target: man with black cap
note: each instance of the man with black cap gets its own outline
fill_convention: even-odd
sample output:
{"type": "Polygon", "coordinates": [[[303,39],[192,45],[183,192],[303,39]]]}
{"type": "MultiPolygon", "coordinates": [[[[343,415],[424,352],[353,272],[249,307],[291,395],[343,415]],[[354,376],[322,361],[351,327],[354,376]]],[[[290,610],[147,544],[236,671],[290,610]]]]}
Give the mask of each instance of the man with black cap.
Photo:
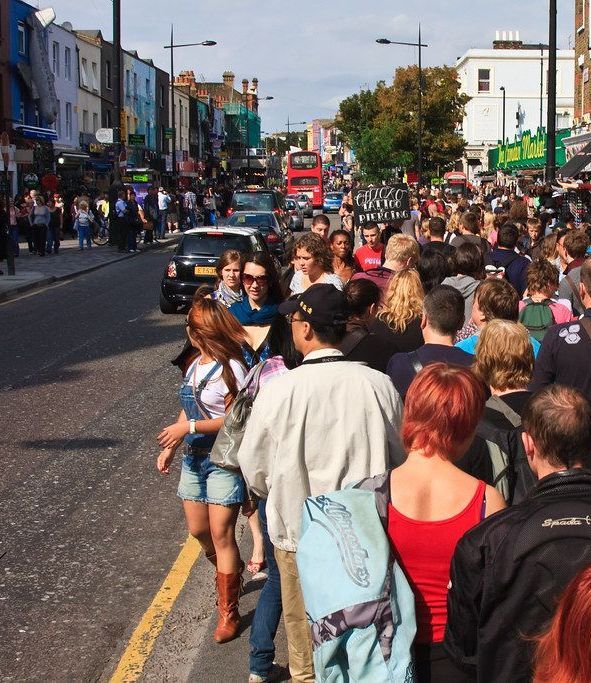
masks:
{"type": "Polygon", "coordinates": [[[310,630],[301,592],[295,558],[300,532],[302,508],[306,498],[341,489],[348,484],[383,472],[405,460],[398,434],[403,404],[387,376],[360,363],[345,360],[337,347],[346,332],[346,309],[344,294],[329,284],[314,284],[298,297],[280,304],[279,312],[287,316],[296,348],[304,357],[303,365],[263,386],[254,404],[238,456],[244,478],[253,492],[267,499],[268,528],[280,571],[282,598],[292,680],[304,682],[314,681],[310,630]]]}

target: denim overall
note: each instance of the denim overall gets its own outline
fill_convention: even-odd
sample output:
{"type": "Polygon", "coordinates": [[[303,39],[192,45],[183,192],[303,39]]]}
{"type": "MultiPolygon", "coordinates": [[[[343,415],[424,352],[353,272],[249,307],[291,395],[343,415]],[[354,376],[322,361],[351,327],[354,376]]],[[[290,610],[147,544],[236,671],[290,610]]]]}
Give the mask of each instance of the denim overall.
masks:
{"type": "MultiPolygon", "coordinates": [[[[209,456],[217,434],[196,434],[186,434],[184,439],[185,445],[181,474],[177,495],[183,499],[198,502],[226,505],[242,503],[245,495],[244,481],[239,474],[221,468],[211,463],[209,456]]],[[[179,393],[180,402],[188,420],[200,420],[211,419],[211,415],[201,401],[201,394],[207,383],[220,368],[221,364],[216,362],[206,376],[194,387],[190,382],[192,371],[184,378],[179,393]]]]}

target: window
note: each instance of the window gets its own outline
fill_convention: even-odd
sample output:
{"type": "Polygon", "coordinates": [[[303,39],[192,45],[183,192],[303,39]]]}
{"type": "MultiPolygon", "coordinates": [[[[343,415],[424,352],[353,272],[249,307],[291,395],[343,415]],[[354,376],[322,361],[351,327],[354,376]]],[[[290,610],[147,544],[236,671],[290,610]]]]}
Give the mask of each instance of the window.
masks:
{"type": "Polygon", "coordinates": [[[137,98],[138,94],[138,82],[137,73],[134,72],[133,77],[133,93],[135,98],[137,98]]]}
{"type": "Polygon", "coordinates": [[[104,127],[108,128],[112,127],[112,114],[111,110],[107,109],[104,113],[104,127]]]}
{"type": "Polygon", "coordinates": [[[98,86],[98,67],[96,62],[92,62],[91,64],[92,80],[92,88],[94,91],[98,91],[99,87],[98,86]]]}
{"type": "Polygon", "coordinates": [[[88,87],[88,64],[86,58],[82,58],[81,62],[80,77],[81,85],[86,88],[88,87]]]}
{"type": "Polygon", "coordinates": [[[57,77],[59,77],[59,57],[60,53],[59,48],[59,43],[53,40],[52,47],[52,68],[53,74],[57,77]]]}
{"type": "Polygon", "coordinates": [[[145,93],[147,98],[151,97],[150,96],[150,80],[148,77],[145,81],[145,93]]]}
{"type": "Polygon", "coordinates": [[[61,137],[61,103],[58,99],[57,104],[57,114],[56,119],[54,123],[54,129],[59,137],[61,137]]]}
{"type": "Polygon", "coordinates": [[[162,85],[160,87],[160,106],[161,108],[164,107],[165,97],[165,87],[166,86],[162,85]]]}
{"type": "Polygon", "coordinates": [[[26,54],[26,31],[24,22],[18,22],[18,53],[23,55],[26,54]]]}
{"type": "Polygon", "coordinates": [[[130,71],[127,69],[125,72],[125,92],[128,97],[130,93],[130,71]]]}
{"type": "Polygon", "coordinates": [[[99,127],[98,118],[98,113],[93,113],[92,118],[93,123],[92,126],[92,132],[95,134],[99,127]]]}
{"type": "Polygon", "coordinates": [[[89,113],[87,110],[83,110],[82,115],[82,128],[84,133],[88,132],[89,120],[89,113]]]}
{"type": "Polygon", "coordinates": [[[64,78],[69,81],[71,81],[71,50],[69,47],[65,47],[64,58],[64,78]]]}
{"type": "Polygon", "coordinates": [[[19,118],[20,123],[24,125],[25,123],[25,106],[23,101],[21,99],[20,103],[19,118]]]}
{"type": "Polygon", "coordinates": [[[109,90],[113,89],[112,88],[111,62],[106,60],[105,64],[105,80],[106,88],[109,90]]]}
{"type": "Polygon", "coordinates": [[[65,135],[66,139],[72,139],[72,107],[71,103],[67,102],[65,106],[65,135]]]}
{"type": "Polygon", "coordinates": [[[478,93],[490,93],[490,69],[478,69],[478,93]]]}
{"type": "Polygon", "coordinates": [[[146,147],[150,147],[150,132],[151,134],[150,122],[146,122],[145,129],[145,145],[146,147]]]}
{"type": "Polygon", "coordinates": [[[35,124],[36,126],[40,126],[40,116],[39,111],[37,106],[35,106],[34,114],[35,120],[35,124]]]}

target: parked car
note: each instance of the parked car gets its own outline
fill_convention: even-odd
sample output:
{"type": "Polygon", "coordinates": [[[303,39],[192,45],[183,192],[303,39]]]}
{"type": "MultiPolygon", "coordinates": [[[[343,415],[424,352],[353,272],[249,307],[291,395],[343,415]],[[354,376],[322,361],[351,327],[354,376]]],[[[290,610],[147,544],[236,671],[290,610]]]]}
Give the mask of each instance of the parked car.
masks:
{"type": "Polygon", "coordinates": [[[275,213],[268,211],[264,212],[244,211],[236,211],[227,219],[227,225],[232,227],[256,229],[261,233],[271,253],[282,261],[285,254],[286,241],[290,239],[290,232],[282,228],[275,213]]]}
{"type": "Polygon", "coordinates": [[[340,209],[343,199],[343,192],[327,192],[324,197],[323,212],[330,212],[337,211],[340,209]]]}
{"type": "Polygon", "coordinates": [[[299,207],[303,210],[304,217],[313,217],[313,207],[312,200],[307,195],[303,194],[289,194],[291,195],[286,195],[286,199],[293,199],[297,202],[299,207]]]}
{"type": "Polygon", "coordinates": [[[296,231],[300,231],[304,229],[304,213],[302,209],[294,199],[286,198],[285,202],[287,210],[291,217],[291,224],[292,230],[296,231]]]}
{"type": "Polygon", "coordinates": [[[234,191],[229,209],[227,214],[229,218],[234,213],[238,211],[261,212],[273,212],[276,216],[282,228],[289,229],[290,225],[290,217],[286,209],[284,196],[281,192],[274,190],[257,188],[259,189],[247,189],[234,191]]]}
{"type": "Polygon", "coordinates": [[[250,254],[261,251],[269,254],[269,249],[263,236],[258,230],[234,227],[203,227],[185,231],[165,270],[161,283],[160,300],[160,309],[162,313],[175,313],[179,307],[190,305],[194,294],[198,287],[205,284],[213,285],[217,279],[216,266],[219,256],[227,249],[235,249],[245,254],[250,254]]]}

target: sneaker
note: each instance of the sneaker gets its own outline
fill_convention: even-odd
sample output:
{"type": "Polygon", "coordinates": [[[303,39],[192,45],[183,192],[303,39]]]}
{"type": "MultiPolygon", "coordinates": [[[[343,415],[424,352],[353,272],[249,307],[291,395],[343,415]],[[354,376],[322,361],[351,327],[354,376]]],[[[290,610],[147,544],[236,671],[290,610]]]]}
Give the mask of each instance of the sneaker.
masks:
{"type": "Polygon", "coordinates": [[[276,680],[281,671],[274,663],[273,666],[269,673],[265,675],[262,675],[254,673],[250,673],[249,676],[248,683],[270,683],[276,680]]]}

